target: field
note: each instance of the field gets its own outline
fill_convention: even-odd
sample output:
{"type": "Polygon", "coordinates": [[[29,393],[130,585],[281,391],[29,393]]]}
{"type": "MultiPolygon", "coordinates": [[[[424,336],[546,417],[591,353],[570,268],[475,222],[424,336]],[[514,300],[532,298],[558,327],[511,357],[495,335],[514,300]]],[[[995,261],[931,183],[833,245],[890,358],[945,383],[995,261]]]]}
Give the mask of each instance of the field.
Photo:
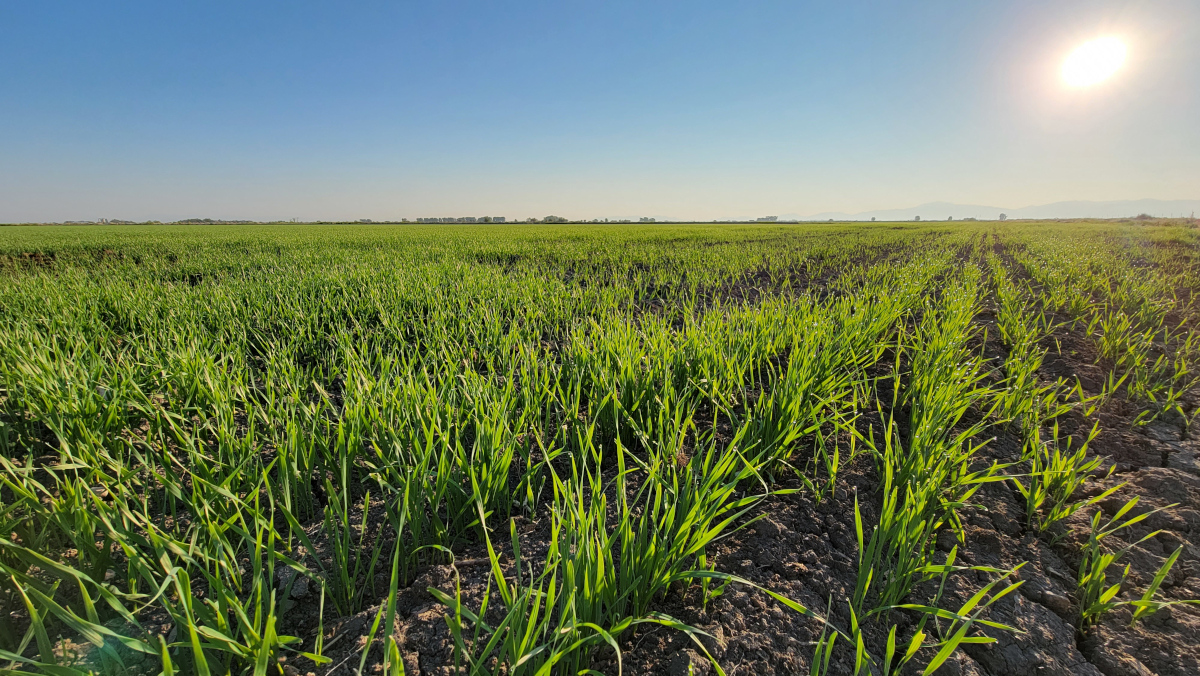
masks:
{"type": "Polygon", "coordinates": [[[0,227],[0,674],[744,674],[1200,674],[1200,554],[1200,444],[1194,424],[1200,399],[1200,230],[1188,221],[699,225],[364,225],[0,227]]]}

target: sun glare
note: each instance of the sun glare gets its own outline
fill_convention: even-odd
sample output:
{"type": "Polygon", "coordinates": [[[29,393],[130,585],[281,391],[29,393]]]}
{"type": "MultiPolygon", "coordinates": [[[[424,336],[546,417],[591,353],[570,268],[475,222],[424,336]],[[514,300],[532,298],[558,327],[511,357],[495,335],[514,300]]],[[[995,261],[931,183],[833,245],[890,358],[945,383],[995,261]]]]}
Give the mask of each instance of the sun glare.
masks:
{"type": "Polygon", "coordinates": [[[1067,84],[1074,87],[1085,87],[1101,82],[1118,70],[1125,60],[1126,46],[1116,37],[1103,37],[1085,43],[1073,51],[1065,60],[1062,67],[1062,75],[1067,84]]]}

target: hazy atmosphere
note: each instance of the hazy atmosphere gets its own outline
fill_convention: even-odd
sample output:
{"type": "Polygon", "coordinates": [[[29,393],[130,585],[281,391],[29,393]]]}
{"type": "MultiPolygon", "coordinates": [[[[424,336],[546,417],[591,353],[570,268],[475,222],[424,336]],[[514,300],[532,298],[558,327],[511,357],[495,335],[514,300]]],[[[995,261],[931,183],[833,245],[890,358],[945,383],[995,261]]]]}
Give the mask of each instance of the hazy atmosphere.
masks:
{"type": "MultiPolygon", "coordinates": [[[[1200,200],[1200,5],[1192,0],[1021,2],[836,3],[353,3],[8,3],[0,16],[0,222],[118,219],[384,219],[493,214],[522,219],[552,213],[574,218],[738,219],[789,214],[799,218],[850,215],[937,202],[1015,209],[1066,201],[1200,200]],[[1076,88],[1063,78],[1064,58],[1082,42],[1113,35],[1127,47],[1122,68],[1101,84],[1076,88]]],[[[924,218],[972,215],[932,212],[924,218]]]]}

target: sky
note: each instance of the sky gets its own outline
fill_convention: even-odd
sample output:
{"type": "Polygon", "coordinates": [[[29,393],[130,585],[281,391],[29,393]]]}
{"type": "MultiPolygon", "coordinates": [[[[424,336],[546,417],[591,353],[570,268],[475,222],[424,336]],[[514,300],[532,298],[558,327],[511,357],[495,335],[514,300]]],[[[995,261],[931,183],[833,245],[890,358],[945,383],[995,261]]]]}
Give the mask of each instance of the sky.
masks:
{"type": "Polygon", "coordinates": [[[1063,200],[1200,199],[1200,3],[1195,0],[943,0],[860,2],[663,2],[271,1],[94,2],[11,0],[0,5],[0,222],[114,219],[392,219],[443,216],[717,219],[833,211],[852,213],[938,201],[1019,207],[1063,200]],[[1111,34],[1127,44],[1127,61],[1111,79],[1087,89],[1067,88],[1059,72],[1066,54],[1088,40],[1111,34]]]}

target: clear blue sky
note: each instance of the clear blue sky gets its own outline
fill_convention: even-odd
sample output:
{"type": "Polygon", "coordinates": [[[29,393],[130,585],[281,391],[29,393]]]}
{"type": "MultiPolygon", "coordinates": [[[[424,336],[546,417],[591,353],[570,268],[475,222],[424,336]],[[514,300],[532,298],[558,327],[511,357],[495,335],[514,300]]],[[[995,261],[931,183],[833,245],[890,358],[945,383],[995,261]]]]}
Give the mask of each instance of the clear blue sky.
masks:
{"type": "Polygon", "coordinates": [[[11,0],[0,6],[0,220],[236,218],[393,218],[448,215],[717,218],[902,207],[933,200],[1014,206],[1075,199],[1200,199],[1200,1],[1049,0],[878,2],[216,2],[90,2],[11,0]],[[1129,44],[1128,62],[1111,80],[1086,90],[1067,90],[1058,69],[1068,51],[1090,38],[1112,34],[1129,44]]]}

